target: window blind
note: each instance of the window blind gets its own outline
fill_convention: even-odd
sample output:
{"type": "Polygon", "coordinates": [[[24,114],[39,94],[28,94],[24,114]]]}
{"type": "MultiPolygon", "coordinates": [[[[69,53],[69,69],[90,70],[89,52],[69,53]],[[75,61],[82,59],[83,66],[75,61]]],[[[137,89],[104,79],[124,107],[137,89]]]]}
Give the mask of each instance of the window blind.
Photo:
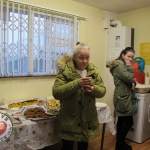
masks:
{"type": "Polygon", "coordinates": [[[0,42],[1,49],[0,50],[0,77],[30,76],[56,75],[57,73],[55,62],[59,56],[65,53],[72,54],[73,49],[76,42],[79,41],[79,22],[76,16],[69,15],[58,12],[55,12],[44,8],[40,8],[33,6],[14,2],[10,1],[0,0],[0,33],[1,37],[0,42]]]}

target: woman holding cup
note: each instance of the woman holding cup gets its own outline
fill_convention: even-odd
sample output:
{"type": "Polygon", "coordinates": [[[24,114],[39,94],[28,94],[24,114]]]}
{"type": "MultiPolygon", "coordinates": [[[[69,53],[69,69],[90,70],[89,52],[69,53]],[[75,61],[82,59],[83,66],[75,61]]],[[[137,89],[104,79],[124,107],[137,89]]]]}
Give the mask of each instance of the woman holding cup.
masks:
{"type": "Polygon", "coordinates": [[[57,135],[62,139],[63,145],[61,150],[73,150],[73,145],[75,141],[78,143],[78,150],[88,150],[88,141],[98,135],[100,131],[99,129],[99,125],[97,113],[96,106],[95,107],[96,98],[100,98],[104,96],[106,91],[104,84],[99,74],[99,72],[95,65],[89,61],[90,57],[90,50],[88,46],[83,43],[78,43],[75,48],[72,56],[65,54],[60,57],[57,61],[57,67],[59,71],[54,84],[53,89],[53,95],[56,99],[60,100],[61,105],[60,110],[58,117],[58,122],[57,135]]]}

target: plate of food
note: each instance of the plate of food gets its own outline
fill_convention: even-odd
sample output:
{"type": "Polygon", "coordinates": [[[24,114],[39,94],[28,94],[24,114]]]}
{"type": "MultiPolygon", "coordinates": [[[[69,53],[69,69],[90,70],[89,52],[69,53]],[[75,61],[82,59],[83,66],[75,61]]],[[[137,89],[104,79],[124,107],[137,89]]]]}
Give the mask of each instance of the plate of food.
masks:
{"type": "Polygon", "coordinates": [[[47,109],[46,113],[51,115],[53,114],[57,115],[55,114],[58,114],[60,107],[60,101],[55,99],[54,97],[48,97],[44,104],[45,108],[47,109]]]}
{"type": "Polygon", "coordinates": [[[10,103],[8,106],[8,108],[14,109],[15,107],[15,109],[18,108],[18,109],[22,107],[30,106],[35,105],[41,105],[44,100],[43,100],[36,98],[35,99],[27,100],[20,101],[15,103],[10,103]]]}
{"type": "Polygon", "coordinates": [[[29,119],[34,121],[46,119],[57,117],[55,115],[51,115],[46,113],[47,111],[44,107],[40,106],[30,106],[28,107],[27,107],[23,110],[21,115],[23,115],[21,116],[27,119],[29,119]]]}

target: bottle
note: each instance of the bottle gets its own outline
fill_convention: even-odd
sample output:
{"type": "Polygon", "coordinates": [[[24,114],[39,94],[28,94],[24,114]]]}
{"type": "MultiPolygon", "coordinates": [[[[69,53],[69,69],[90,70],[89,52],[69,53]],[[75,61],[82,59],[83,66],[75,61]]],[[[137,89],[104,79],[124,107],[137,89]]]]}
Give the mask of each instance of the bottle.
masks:
{"type": "Polygon", "coordinates": [[[145,81],[145,85],[149,85],[149,73],[147,71],[145,81]]]}
{"type": "Polygon", "coordinates": [[[139,72],[139,66],[138,62],[133,61],[132,63],[131,61],[131,64],[134,70],[134,73],[139,72]]]}

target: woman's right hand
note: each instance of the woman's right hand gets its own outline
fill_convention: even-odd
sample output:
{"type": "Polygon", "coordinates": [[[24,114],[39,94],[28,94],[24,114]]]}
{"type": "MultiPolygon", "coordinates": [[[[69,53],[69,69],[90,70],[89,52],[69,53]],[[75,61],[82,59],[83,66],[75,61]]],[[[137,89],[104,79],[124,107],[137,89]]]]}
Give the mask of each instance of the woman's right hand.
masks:
{"type": "Polygon", "coordinates": [[[82,90],[85,92],[89,93],[93,91],[94,90],[94,86],[91,86],[87,87],[82,87],[82,90]]]}
{"type": "Polygon", "coordinates": [[[127,66],[131,66],[131,61],[127,59],[125,59],[126,64],[127,66]]]}
{"type": "Polygon", "coordinates": [[[91,82],[92,78],[86,77],[84,78],[80,78],[78,81],[80,86],[83,87],[89,87],[89,84],[91,87],[91,82]]]}

